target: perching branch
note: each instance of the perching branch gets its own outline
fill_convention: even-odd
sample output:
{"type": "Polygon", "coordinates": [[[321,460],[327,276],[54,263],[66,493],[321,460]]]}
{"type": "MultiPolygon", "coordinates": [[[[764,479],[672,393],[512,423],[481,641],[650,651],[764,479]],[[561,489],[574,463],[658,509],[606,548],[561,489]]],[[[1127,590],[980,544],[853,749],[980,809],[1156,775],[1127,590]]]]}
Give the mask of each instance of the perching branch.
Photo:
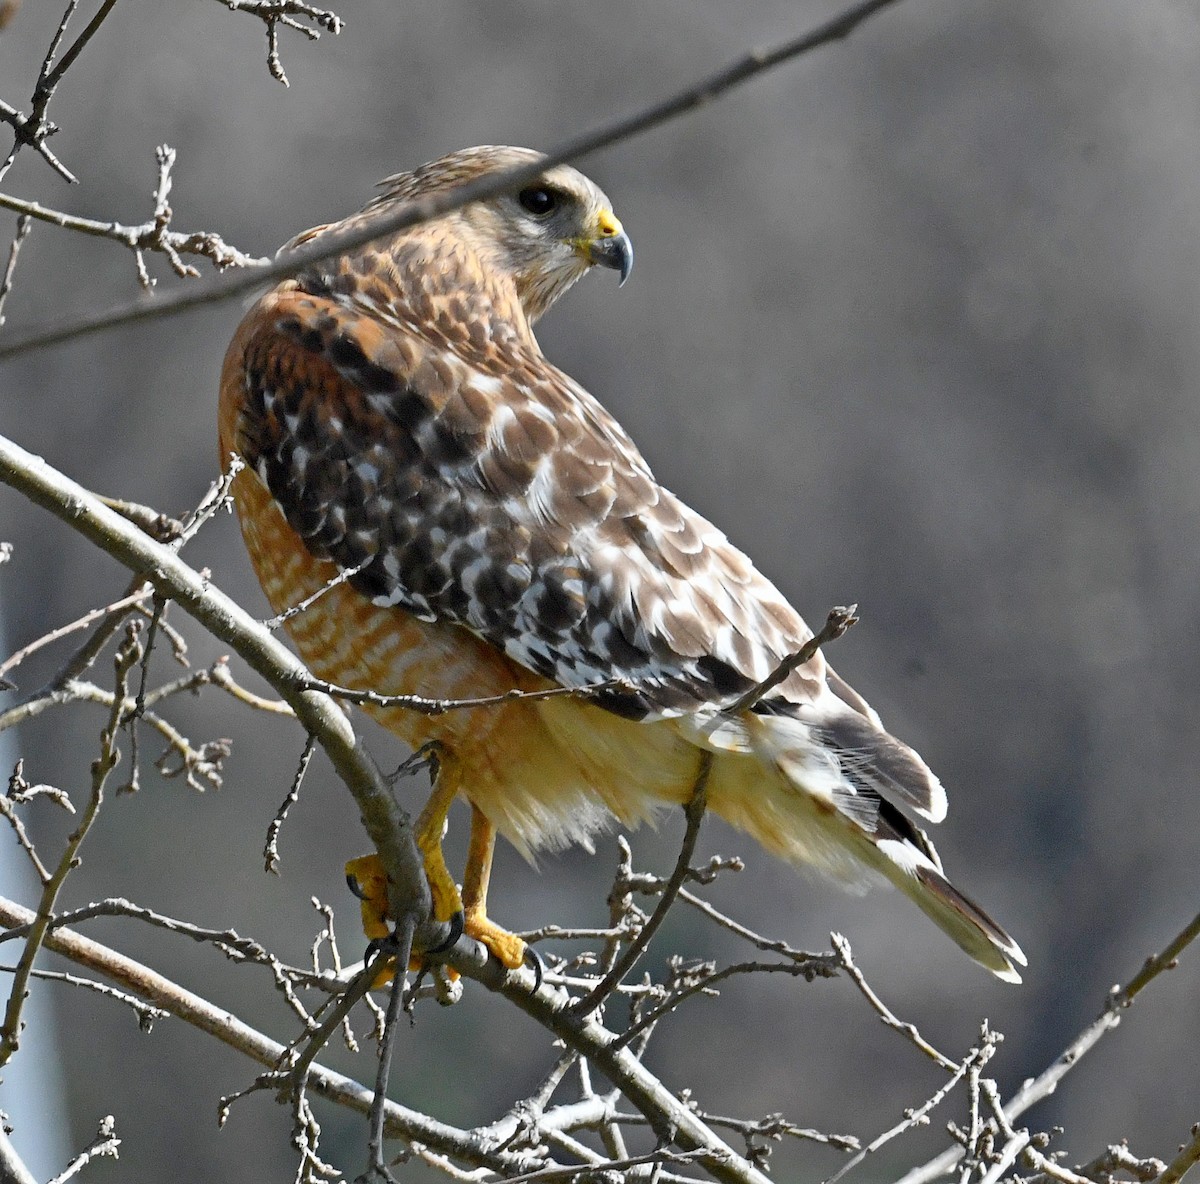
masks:
{"type": "Polygon", "coordinates": [[[286,700],[307,732],[314,734],[359,806],[363,821],[388,874],[392,915],[398,919],[412,912],[420,929],[422,946],[434,946],[446,937],[444,926],[429,924],[430,898],[422,862],[406,817],[340,708],[324,694],[302,689],[312,677],[303,664],[252,617],[181,560],[171,548],[156,541],[101,503],[96,497],[39,458],[0,437],[0,479],[51,512],[130,569],[148,579],[162,596],[175,600],[215,636],[228,644],[286,700]]]}
{"type": "MultiPolygon", "coordinates": [[[[233,648],[288,701],[303,726],[317,738],[358,803],[368,831],[388,870],[393,918],[413,917],[422,926],[421,947],[430,949],[444,939],[442,927],[429,924],[428,886],[407,820],[339,708],[324,695],[303,688],[312,677],[302,664],[257,622],[179,559],[171,548],[157,542],[64,475],[11,442],[0,437],[0,479],[55,514],[101,548],[152,583],[160,595],[175,600],[211,632],[233,648]]],[[[464,936],[445,957],[455,969],[505,996],[601,1069],[642,1113],[661,1139],[671,1141],[685,1151],[700,1151],[705,1168],[718,1180],[740,1184],[766,1184],[766,1179],[748,1161],[739,1156],[645,1068],[630,1050],[615,1047],[615,1035],[590,1018],[569,1011],[561,994],[545,987],[533,994],[530,972],[507,972],[481,945],[464,936]]],[[[683,873],[676,874],[681,885],[688,866],[685,858],[683,873]]],[[[703,792],[695,796],[702,807],[703,792]]]]}

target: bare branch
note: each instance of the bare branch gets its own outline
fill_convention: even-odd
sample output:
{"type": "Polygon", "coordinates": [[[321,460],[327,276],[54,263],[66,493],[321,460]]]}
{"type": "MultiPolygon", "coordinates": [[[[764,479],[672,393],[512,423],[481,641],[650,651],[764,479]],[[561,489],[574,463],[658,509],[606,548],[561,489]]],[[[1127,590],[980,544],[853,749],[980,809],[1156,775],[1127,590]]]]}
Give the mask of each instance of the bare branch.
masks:
{"type": "Polygon", "coordinates": [[[10,245],[8,260],[3,275],[0,279],[0,327],[4,326],[5,320],[3,310],[5,302],[12,289],[18,257],[22,246],[32,227],[32,220],[26,215],[22,215],[18,220],[16,233],[10,245]]]}
{"type": "Polygon", "coordinates": [[[117,242],[135,253],[139,281],[144,289],[155,286],[145,267],[143,253],[149,251],[164,255],[177,275],[186,278],[198,278],[199,272],[182,258],[189,255],[208,259],[218,271],[233,267],[246,268],[262,264],[266,260],[246,254],[227,244],[214,232],[183,233],[169,229],[172,213],[167,201],[171,183],[170,169],[175,159],[174,150],[164,145],[155,150],[159,168],[159,180],[155,192],[155,214],[147,221],[133,226],[114,221],[102,221],[71,214],[7,194],[0,193],[0,207],[70,231],[117,242]]]}
{"type": "Polygon", "coordinates": [[[416,695],[385,695],[374,691],[348,688],[310,676],[303,684],[304,689],[317,691],[347,703],[387,708],[407,709],[421,714],[434,716],[457,710],[469,710],[502,705],[519,700],[533,701],[554,698],[586,698],[628,685],[618,678],[578,688],[558,687],[535,691],[515,689],[487,697],[456,699],[433,699],[416,695]]]}
{"type": "Polygon", "coordinates": [[[14,146],[0,169],[0,180],[5,175],[20,147],[31,146],[69,183],[74,183],[76,178],[49,149],[44,141],[58,129],[46,116],[46,111],[66,71],[72,66],[114,7],[115,0],[104,0],[84,30],[58,62],[54,63],[68,24],[78,5],[78,0],[70,0],[43,61],[31,101],[31,112],[27,117],[5,103],[0,103],[0,120],[10,123],[14,131],[14,146]]]}
{"type": "Polygon", "coordinates": [[[34,110],[43,110],[68,69],[72,66],[114,7],[116,0],[103,0],[99,8],[83,31],[54,67],[49,66],[56,55],[58,47],[65,32],[66,24],[76,5],[72,2],[57,31],[44,63],[33,97],[34,110]]]}
{"type": "Polygon", "coordinates": [[[956,1073],[960,1066],[941,1053],[922,1037],[915,1025],[899,1020],[887,1007],[869,985],[853,959],[850,944],[844,936],[835,932],[830,935],[841,965],[872,1008],[876,1011],[885,1025],[903,1035],[918,1049],[940,1067],[951,1073],[956,1073]]]}
{"type": "Polygon", "coordinates": [[[14,684],[6,678],[7,673],[14,669],[30,656],[46,646],[90,625],[106,617],[115,616],[119,619],[130,609],[151,595],[152,589],[144,585],[139,590],[103,607],[92,610],[68,624],[53,629],[37,638],[0,663],[0,690],[16,689],[14,684]]]}
{"type": "Polygon", "coordinates": [[[321,29],[337,36],[343,28],[343,21],[331,11],[318,8],[298,0],[217,0],[231,11],[247,12],[264,21],[268,40],[268,67],[272,77],[286,86],[290,85],[280,59],[277,41],[277,25],[282,24],[299,32],[312,41],[319,40],[321,29]],[[309,27],[296,18],[310,21],[319,28],[309,27]]]}
{"type": "MultiPolygon", "coordinates": [[[[296,657],[207,579],[183,563],[173,550],[158,543],[99,503],[89,492],[19,446],[0,437],[0,481],[15,487],[134,571],[146,573],[161,594],[175,600],[215,636],[229,644],[283,695],[308,733],[315,734],[356,801],[367,830],[388,872],[391,913],[396,920],[410,912],[423,924],[430,912],[429,888],[408,820],[341,710],[329,698],[305,688],[312,676],[296,657]]],[[[419,938],[422,949],[435,946],[447,936],[447,926],[429,923],[419,938]]]]}
{"type": "MultiPolygon", "coordinates": [[[[155,1020],[168,1017],[170,1013],[163,1009],[155,1007],[124,991],[95,981],[66,973],[41,970],[35,968],[32,973],[32,977],[42,980],[60,982],[79,987],[118,1001],[130,1007],[137,1017],[139,1026],[144,1032],[150,1032],[155,1020]]],[[[0,969],[12,973],[15,967],[0,967],[0,969]]]]}
{"type": "Polygon", "coordinates": [[[130,634],[115,658],[116,692],[107,725],[101,733],[99,754],[93,762],[90,794],[77,827],[69,835],[57,867],[44,882],[35,920],[29,932],[14,974],[3,1025],[0,1029],[0,1066],[7,1064],[19,1047],[24,1003],[28,996],[27,987],[35,959],[45,940],[58,896],[69,872],[76,866],[78,852],[102,806],[107,779],[120,757],[115,742],[121,719],[121,707],[126,697],[129,675],[140,655],[134,637],[130,634]]]}
{"type": "MultiPolygon", "coordinates": [[[[1123,1012],[1140,992],[1164,971],[1175,967],[1179,956],[1200,934],[1200,915],[1196,915],[1169,943],[1162,953],[1150,957],[1126,986],[1112,990],[1101,1014],[1036,1078],[1026,1081],[1004,1106],[1004,1114],[1010,1122],[1035,1104],[1054,1092],[1060,1082],[1099,1041],[1103,1036],[1120,1024],[1123,1012]]],[[[949,1173],[965,1157],[963,1147],[955,1146],[906,1174],[896,1184],[925,1184],[949,1173]]]]}
{"type": "MultiPolygon", "coordinates": [[[[11,795],[0,795],[0,812],[12,828],[18,844],[26,854],[32,864],[39,881],[43,886],[49,882],[51,874],[40,858],[32,841],[29,837],[21,819],[14,809],[11,795]]],[[[0,941],[4,936],[0,935],[0,941]]]]}
{"type": "Polygon", "coordinates": [[[857,622],[857,604],[846,607],[835,607],[829,612],[825,625],[799,651],[783,660],[772,674],[725,709],[725,714],[738,715],[750,709],[796,670],[812,659],[824,644],[839,638],[857,622]]]}
{"type": "MultiPolygon", "coordinates": [[[[607,1172],[619,1173],[643,1166],[697,1163],[703,1159],[700,1152],[673,1152],[665,1150],[659,1150],[639,1156],[630,1157],[617,1161],[602,1161],[597,1165],[607,1172]]],[[[568,1184],[589,1178],[589,1174],[580,1166],[565,1167],[547,1167],[509,1179],[508,1184],[553,1184],[558,1181],[564,1181],[568,1184]]],[[[615,1174],[612,1179],[620,1179],[615,1174]]]]}
{"type": "Polygon", "coordinates": [[[265,870],[269,873],[279,874],[280,857],[278,851],[278,838],[291,806],[298,800],[300,787],[317,744],[316,737],[310,734],[306,738],[305,745],[287,795],[269,825],[264,851],[265,870]]]}
{"type": "Polygon", "coordinates": [[[1200,1160],[1200,1122],[1193,1125],[1190,1132],[1192,1138],[1181,1147],[1177,1157],[1165,1168],[1157,1184],[1178,1184],[1183,1178],[1200,1160]]]}
{"type": "Polygon", "coordinates": [[[115,1119],[110,1115],[101,1120],[96,1136],[86,1149],[73,1159],[66,1169],[52,1180],[48,1184],[63,1184],[75,1175],[93,1159],[105,1156],[117,1158],[121,1140],[115,1136],[115,1119]]]}
{"type": "Polygon", "coordinates": [[[828,959],[818,958],[812,966],[794,962],[748,962],[735,964],[718,971],[709,964],[705,964],[699,973],[662,1003],[641,1017],[618,1036],[615,1043],[618,1048],[626,1046],[689,998],[699,993],[716,994],[713,989],[717,984],[735,976],[753,973],[758,974],[782,973],[803,978],[809,982],[829,975],[828,959]]]}
{"type": "Polygon", "coordinates": [[[332,589],[349,580],[367,567],[375,557],[371,556],[352,568],[342,569],[314,593],[283,612],[262,622],[265,628],[274,631],[286,622],[303,613],[332,589]]]}
{"type": "Polygon", "coordinates": [[[948,1081],[939,1089],[920,1107],[905,1111],[902,1121],[881,1134],[844,1164],[841,1168],[826,1180],[824,1184],[835,1184],[871,1155],[899,1135],[927,1122],[929,1113],[940,1104],[962,1079],[971,1065],[984,1064],[994,1055],[997,1042],[995,1035],[988,1032],[985,1025],[984,1038],[963,1060],[955,1069],[948,1081]]]}
{"type": "Polygon", "coordinates": [[[24,758],[19,758],[8,781],[8,799],[14,805],[27,803],[38,797],[47,797],[68,814],[74,815],[76,812],[68,794],[59,788],[46,784],[30,784],[23,776],[24,758]]]}
{"type": "Polygon", "coordinates": [[[685,808],[686,826],[679,856],[673,873],[654,912],[622,955],[589,995],[573,1004],[570,1010],[577,1015],[585,1015],[599,1007],[638,961],[675,901],[687,875],[707,803],[707,783],[713,761],[712,753],[706,750],[700,754],[700,764],[694,781],[691,798],[685,808]]]}
{"type": "Polygon", "coordinates": [[[10,1139],[3,1123],[0,1123],[0,1178],[9,1184],[38,1184],[37,1180],[29,1170],[17,1152],[10,1139]]]}
{"type": "Polygon", "coordinates": [[[370,1117],[368,1142],[369,1164],[366,1176],[359,1179],[381,1180],[391,1184],[395,1180],[384,1161],[385,1109],[394,1046],[404,993],[407,966],[412,952],[413,927],[410,919],[404,922],[393,937],[393,948],[390,952],[397,968],[392,981],[382,1040],[380,1045],[374,1097],[370,1117]]]}
{"type": "MultiPolygon", "coordinates": [[[[287,1055],[287,1049],[241,1022],[226,1009],[218,1007],[140,964],[95,941],[61,927],[47,934],[46,947],[120,984],[126,990],[198,1028],[268,1068],[273,1068],[287,1055]]],[[[445,1124],[390,1101],[387,1105],[388,1134],[398,1137],[420,1140],[468,1162],[509,1175],[538,1166],[531,1157],[482,1147],[470,1132],[445,1124]]],[[[308,1089],[364,1115],[370,1111],[373,1093],[363,1085],[314,1063],[308,1067],[308,1089]]],[[[11,926],[30,924],[37,914],[0,897],[0,923],[11,926]]]]}

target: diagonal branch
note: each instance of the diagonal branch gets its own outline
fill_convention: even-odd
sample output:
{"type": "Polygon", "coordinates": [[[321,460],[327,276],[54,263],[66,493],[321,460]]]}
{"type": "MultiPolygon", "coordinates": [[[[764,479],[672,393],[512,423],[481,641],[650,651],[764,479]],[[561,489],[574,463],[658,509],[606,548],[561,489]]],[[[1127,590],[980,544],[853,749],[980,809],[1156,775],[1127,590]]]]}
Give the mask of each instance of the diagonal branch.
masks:
{"type": "MultiPolygon", "coordinates": [[[[1106,1034],[1120,1024],[1123,1012],[1140,992],[1166,970],[1173,969],[1182,951],[1200,936],[1200,913],[1176,935],[1162,952],[1149,958],[1126,986],[1112,990],[1100,1015],[1037,1077],[1026,1081],[1003,1107],[1004,1116],[1010,1122],[1056,1090],[1059,1083],[1099,1041],[1106,1034]]],[[[955,1146],[907,1173],[896,1184],[926,1184],[947,1174],[964,1158],[963,1147],[955,1146]]]]}
{"type": "Polygon", "coordinates": [[[429,888],[408,820],[341,709],[325,695],[301,688],[312,678],[306,667],[249,614],[178,557],[175,553],[102,504],[97,497],[37,457],[0,436],[0,480],[47,509],[134,572],[144,574],[160,594],[176,602],[216,637],[228,644],[286,700],[306,730],[315,735],[357,803],[366,828],[388,871],[391,911],[395,920],[411,914],[419,926],[421,946],[435,946],[446,937],[446,927],[425,928],[430,911],[429,888]]]}
{"type": "Polygon", "coordinates": [[[0,360],[111,328],[170,315],[240,296],[379,238],[439,217],[466,204],[516,190],[534,180],[549,166],[574,160],[630,139],[710,102],[767,71],[831,43],[844,40],[866,20],[899,0],[862,0],[809,31],[765,49],[752,50],[716,72],[649,107],[569,139],[547,153],[544,161],[485,177],[421,201],[410,202],[350,232],[323,236],[314,243],[286,254],[268,266],[190,286],[159,297],[152,303],[138,301],[21,334],[0,349],[0,360]]]}
{"type": "Polygon", "coordinates": [[[846,607],[836,607],[830,610],[825,625],[800,650],[784,659],[770,675],[725,709],[725,714],[736,716],[751,709],[777,686],[788,678],[795,670],[809,662],[826,643],[840,638],[859,619],[855,616],[857,604],[846,607]]]}

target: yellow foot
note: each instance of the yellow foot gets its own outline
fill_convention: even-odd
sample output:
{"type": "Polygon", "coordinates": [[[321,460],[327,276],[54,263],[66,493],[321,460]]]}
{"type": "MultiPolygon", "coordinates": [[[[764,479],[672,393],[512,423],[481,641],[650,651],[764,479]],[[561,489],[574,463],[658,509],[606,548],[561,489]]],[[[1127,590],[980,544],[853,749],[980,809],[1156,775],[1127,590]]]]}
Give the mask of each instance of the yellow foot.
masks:
{"type": "MultiPolygon", "coordinates": [[[[360,899],[363,931],[368,938],[375,939],[385,936],[391,931],[388,909],[387,876],[379,856],[373,853],[348,861],[345,866],[345,874],[352,893],[360,899]]],[[[447,877],[428,877],[432,898],[432,912],[435,919],[441,922],[448,922],[464,909],[458,887],[447,877]]]]}
{"type": "Polygon", "coordinates": [[[525,941],[491,921],[482,910],[467,910],[464,920],[464,930],[467,935],[481,942],[508,969],[518,969],[525,964],[527,948],[525,941]]]}
{"type": "Polygon", "coordinates": [[[387,877],[378,855],[371,854],[348,861],[345,866],[346,879],[351,891],[360,901],[361,921],[364,934],[373,941],[387,936],[391,930],[388,913],[387,877]]]}
{"type": "MultiPolygon", "coordinates": [[[[352,893],[360,899],[361,922],[365,936],[374,941],[387,937],[392,931],[392,925],[388,912],[387,876],[379,856],[373,853],[348,861],[345,866],[346,877],[352,893]]],[[[454,915],[462,910],[461,898],[456,885],[451,880],[443,883],[430,879],[434,916],[439,920],[449,922],[454,915]]],[[[377,989],[387,985],[394,976],[394,964],[389,962],[379,973],[372,986],[377,989]]],[[[410,958],[409,969],[415,971],[423,969],[424,961],[418,951],[410,958]]],[[[449,974],[457,979],[457,972],[450,969],[449,974]]]]}

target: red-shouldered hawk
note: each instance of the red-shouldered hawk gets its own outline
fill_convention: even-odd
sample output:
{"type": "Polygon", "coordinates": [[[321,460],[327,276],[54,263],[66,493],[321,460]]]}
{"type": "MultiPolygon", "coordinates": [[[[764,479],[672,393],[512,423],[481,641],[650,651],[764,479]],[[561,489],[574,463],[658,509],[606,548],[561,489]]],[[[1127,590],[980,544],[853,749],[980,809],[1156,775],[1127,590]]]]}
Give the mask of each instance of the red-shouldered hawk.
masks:
{"type": "MultiPolygon", "coordinates": [[[[777,590],[720,531],[659,484],[630,438],[596,400],[544,357],[532,332],[535,321],[594,264],[628,274],[633,250],[604,193],[576,170],[558,165],[522,190],[485,200],[302,271],[261,298],[244,319],[227,353],[221,383],[220,449],[246,460],[231,486],[254,567],[277,613],[311,596],[342,572],[354,571],[287,623],[298,649],[317,675],[343,686],[450,700],[620,681],[596,696],[530,699],[431,716],[393,708],[372,713],[411,746],[437,742],[435,789],[416,827],[439,920],[465,909],[465,927],[510,967],[521,965],[525,945],[486,916],[486,896],[496,832],[525,852],[587,840],[613,816],[630,825],[688,797],[709,753],[708,807],[779,856],[854,881],[881,877],[894,883],[976,960],[1002,979],[1017,982],[1025,957],[1005,931],[946,881],[934,847],[905,811],[937,823],[947,811],[943,787],[917,754],[885,731],[875,712],[816,655],[747,711],[727,710],[809,640],[813,633],[777,590]],[[440,853],[448,809],[459,794],[473,807],[470,851],[461,894],[440,853]]],[[[478,146],[385,180],[380,195],[352,219],[302,234],[293,245],[475,178],[541,158],[526,149],[478,146]]]]}

